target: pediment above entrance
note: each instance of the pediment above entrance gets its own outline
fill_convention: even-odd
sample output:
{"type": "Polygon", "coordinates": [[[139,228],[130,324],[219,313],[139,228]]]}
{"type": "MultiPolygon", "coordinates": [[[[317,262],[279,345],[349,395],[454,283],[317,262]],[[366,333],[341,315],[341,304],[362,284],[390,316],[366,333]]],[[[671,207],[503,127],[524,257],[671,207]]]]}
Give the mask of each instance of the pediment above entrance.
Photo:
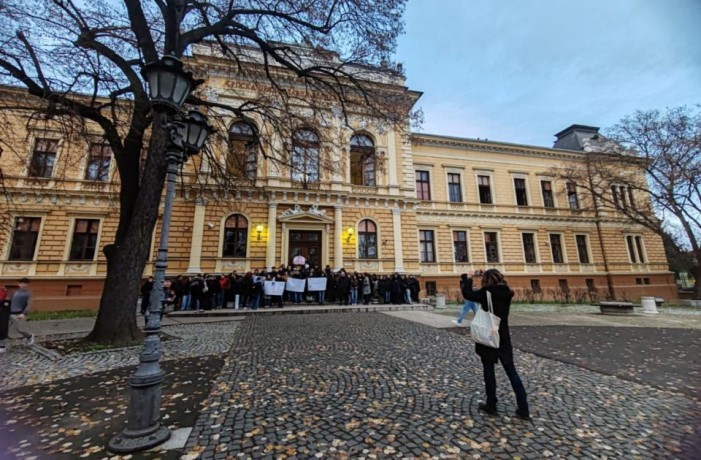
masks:
{"type": "Polygon", "coordinates": [[[303,222],[326,223],[333,223],[333,218],[327,215],[325,209],[321,209],[316,205],[311,205],[306,209],[297,204],[294,208],[288,209],[281,213],[278,219],[281,222],[303,222]]]}

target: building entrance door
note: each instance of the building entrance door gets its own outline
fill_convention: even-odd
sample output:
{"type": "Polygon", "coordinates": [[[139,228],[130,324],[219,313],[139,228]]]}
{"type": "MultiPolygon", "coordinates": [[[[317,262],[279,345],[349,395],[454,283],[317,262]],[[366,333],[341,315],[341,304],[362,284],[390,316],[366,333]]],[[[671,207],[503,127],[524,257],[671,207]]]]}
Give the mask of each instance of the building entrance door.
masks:
{"type": "Polygon", "coordinates": [[[289,259],[288,263],[292,265],[294,257],[301,255],[306,258],[306,262],[311,267],[317,265],[321,266],[322,255],[321,251],[322,231],[316,231],[290,230],[289,235],[289,259]]]}

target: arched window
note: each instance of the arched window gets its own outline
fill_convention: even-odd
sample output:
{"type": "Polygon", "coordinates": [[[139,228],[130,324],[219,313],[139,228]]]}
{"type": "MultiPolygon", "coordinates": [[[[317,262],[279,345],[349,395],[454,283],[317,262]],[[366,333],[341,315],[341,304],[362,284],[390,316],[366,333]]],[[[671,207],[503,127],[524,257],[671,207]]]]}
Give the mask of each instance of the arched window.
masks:
{"type": "Polygon", "coordinates": [[[375,259],[378,257],[377,246],[377,231],[376,224],[367,218],[359,223],[358,232],[358,257],[361,259],[375,259]]]}
{"type": "Polygon", "coordinates": [[[248,223],[247,219],[243,216],[239,214],[232,214],[226,219],[224,231],[224,238],[222,256],[227,257],[246,257],[247,247],[248,223]]]}
{"type": "Polygon", "coordinates": [[[245,121],[238,121],[233,123],[229,131],[229,154],[227,158],[227,171],[234,176],[244,178],[251,180],[255,180],[257,171],[257,155],[259,142],[256,128],[251,124],[245,121]]]}
{"type": "Polygon", "coordinates": [[[351,183],[355,185],[372,186],[376,186],[376,160],[374,143],[369,136],[362,134],[356,134],[351,137],[350,145],[351,147],[351,183]]]}
{"type": "Polygon", "coordinates": [[[291,160],[291,179],[296,182],[309,183],[319,182],[319,160],[320,144],[318,135],[313,130],[304,128],[296,131],[293,136],[293,148],[291,160]]]}

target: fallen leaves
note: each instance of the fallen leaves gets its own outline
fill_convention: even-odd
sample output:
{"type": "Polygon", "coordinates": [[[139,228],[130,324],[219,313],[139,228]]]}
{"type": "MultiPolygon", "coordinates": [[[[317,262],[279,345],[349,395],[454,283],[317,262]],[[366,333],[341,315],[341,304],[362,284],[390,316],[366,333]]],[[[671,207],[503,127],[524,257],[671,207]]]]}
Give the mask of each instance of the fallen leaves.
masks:
{"type": "MultiPolygon", "coordinates": [[[[5,392],[0,400],[0,439],[9,440],[0,451],[0,458],[46,459],[55,458],[103,459],[126,460],[133,456],[106,455],[105,446],[109,437],[124,428],[126,422],[128,378],[134,370],[129,367],[116,370],[93,375],[61,380],[55,383],[38,385],[5,392]]],[[[171,420],[174,426],[193,426],[196,419],[199,404],[208,393],[213,380],[218,373],[223,359],[216,357],[178,360],[163,363],[166,378],[163,389],[162,420],[171,420]]],[[[193,460],[201,454],[191,452],[193,460]]]]}

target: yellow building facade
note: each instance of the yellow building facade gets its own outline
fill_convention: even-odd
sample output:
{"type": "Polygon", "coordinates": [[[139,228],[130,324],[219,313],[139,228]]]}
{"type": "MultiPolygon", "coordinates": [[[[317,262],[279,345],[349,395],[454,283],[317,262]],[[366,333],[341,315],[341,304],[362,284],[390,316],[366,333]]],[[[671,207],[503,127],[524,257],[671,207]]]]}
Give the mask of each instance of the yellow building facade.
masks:
{"type": "MultiPolygon", "coordinates": [[[[232,118],[228,123],[230,145],[244,146],[235,153],[243,158],[237,170],[250,180],[234,189],[190,187],[194,167],[206,172],[210,160],[226,165],[232,150],[220,145],[218,158],[187,164],[173,210],[167,275],[242,272],[288,265],[295,255],[303,255],[311,265],[380,274],[401,273],[418,275],[423,297],[440,292],[459,301],[458,274],[474,269],[498,268],[504,273],[520,299],[588,301],[610,297],[637,301],[643,294],[675,299],[676,289],[660,237],[627,221],[619,211],[593,203],[583,191],[557,178],[558,166],[581,163],[586,152],[569,148],[548,148],[402,132],[357,116],[343,127],[338,116],[325,126],[301,126],[290,139],[274,139],[262,144],[252,138],[270,134],[254,117],[243,120],[232,118]],[[301,154],[286,165],[264,159],[260,146],[290,141],[301,154]],[[325,155],[333,167],[325,170],[306,161],[312,155],[325,155]],[[316,187],[299,188],[299,179],[311,176],[318,183],[316,187]]],[[[118,175],[112,158],[100,139],[63,137],[58,130],[29,128],[20,120],[5,133],[6,144],[0,163],[3,172],[5,225],[0,243],[0,279],[10,287],[21,277],[31,278],[37,309],[96,308],[107,266],[101,248],[113,240],[118,218],[118,175]]],[[[256,96],[252,87],[242,92],[237,82],[221,70],[228,62],[198,49],[188,63],[208,79],[210,96],[224,101],[256,96]]],[[[151,258],[143,276],[151,274],[160,221],[153,236],[151,258]]],[[[390,83],[411,98],[419,99],[396,77],[390,83]]],[[[575,125],[562,136],[580,133],[575,125]]]]}

